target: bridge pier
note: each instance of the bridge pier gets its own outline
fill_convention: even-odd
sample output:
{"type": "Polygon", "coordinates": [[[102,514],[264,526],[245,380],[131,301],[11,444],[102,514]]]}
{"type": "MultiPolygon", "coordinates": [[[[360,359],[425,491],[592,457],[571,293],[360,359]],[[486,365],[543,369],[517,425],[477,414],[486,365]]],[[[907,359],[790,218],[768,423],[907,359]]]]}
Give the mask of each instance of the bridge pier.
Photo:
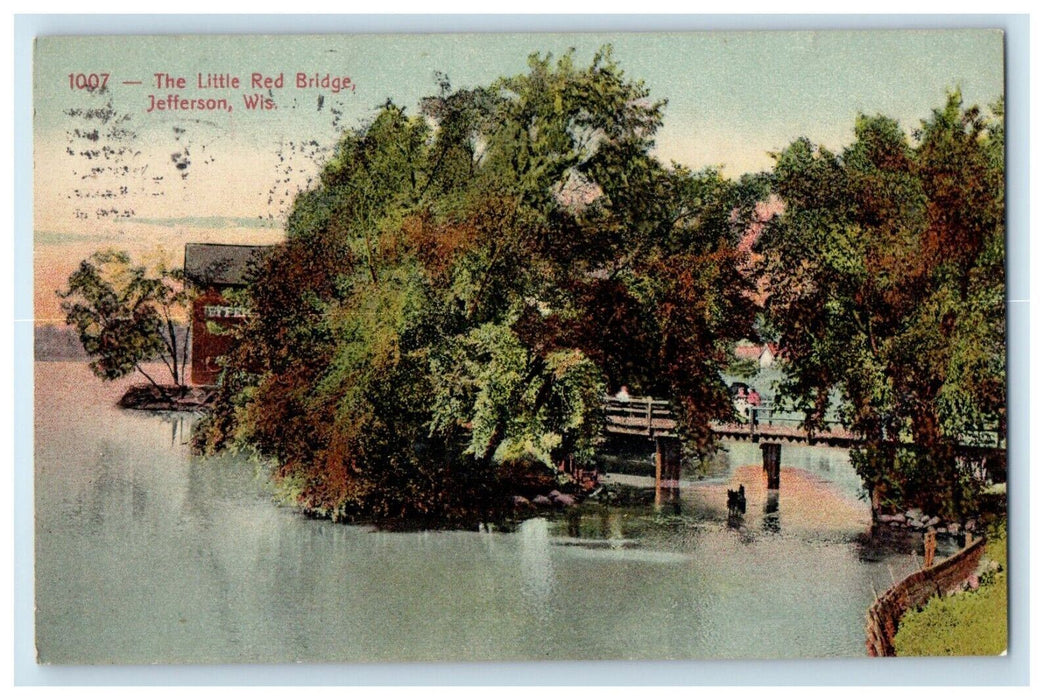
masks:
{"type": "Polygon", "coordinates": [[[763,459],[763,469],[767,479],[767,489],[779,489],[780,475],[781,447],[781,443],[761,443],[763,459]]]}
{"type": "Polygon", "coordinates": [[[656,446],[655,469],[655,475],[658,488],[664,481],[678,482],[681,476],[681,444],[678,438],[658,436],[654,438],[656,446]]]}

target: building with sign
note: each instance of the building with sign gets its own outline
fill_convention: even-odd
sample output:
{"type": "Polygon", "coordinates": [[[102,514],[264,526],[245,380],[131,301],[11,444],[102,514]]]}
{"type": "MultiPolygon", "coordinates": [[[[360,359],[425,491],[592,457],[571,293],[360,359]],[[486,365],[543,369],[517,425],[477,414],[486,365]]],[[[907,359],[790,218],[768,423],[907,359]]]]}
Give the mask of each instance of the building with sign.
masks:
{"type": "Polygon", "coordinates": [[[270,246],[188,243],[185,248],[184,270],[188,278],[202,293],[192,302],[191,321],[191,384],[210,385],[217,383],[221,368],[219,359],[231,350],[234,340],[232,330],[247,318],[247,309],[236,301],[236,291],[245,287],[252,268],[269,250],[270,246]]]}

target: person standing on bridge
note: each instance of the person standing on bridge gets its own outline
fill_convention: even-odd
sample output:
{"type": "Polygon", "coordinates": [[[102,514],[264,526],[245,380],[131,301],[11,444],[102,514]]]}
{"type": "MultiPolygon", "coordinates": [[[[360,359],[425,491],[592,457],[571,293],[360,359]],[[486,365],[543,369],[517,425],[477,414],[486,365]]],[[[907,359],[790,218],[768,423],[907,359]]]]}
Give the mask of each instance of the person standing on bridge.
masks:
{"type": "Polygon", "coordinates": [[[630,396],[627,385],[622,385],[620,389],[614,397],[618,401],[625,402],[630,401],[630,396]]]}
{"type": "Polygon", "coordinates": [[[747,397],[747,403],[754,407],[758,407],[762,402],[761,398],[758,392],[754,388],[750,388],[747,397]]]}
{"type": "Polygon", "coordinates": [[[743,386],[738,386],[736,395],[733,400],[735,410],[742,420],[748,419],[748,405],[746,388],[743,386]]]}

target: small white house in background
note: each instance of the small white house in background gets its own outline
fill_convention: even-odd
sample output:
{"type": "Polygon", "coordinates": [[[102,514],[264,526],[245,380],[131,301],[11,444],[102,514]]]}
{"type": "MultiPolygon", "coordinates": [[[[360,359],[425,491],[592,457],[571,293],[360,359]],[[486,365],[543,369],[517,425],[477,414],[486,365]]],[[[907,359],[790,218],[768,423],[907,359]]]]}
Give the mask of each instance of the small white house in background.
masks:
{"type": "Polygon", "coordinates": [[[777,347],[773,343],[756,344],[745,342],[740,342],[735,349],[735,356],[740,359],[756,361],[761,369],[769,368],[775,364],[777,347]]]}

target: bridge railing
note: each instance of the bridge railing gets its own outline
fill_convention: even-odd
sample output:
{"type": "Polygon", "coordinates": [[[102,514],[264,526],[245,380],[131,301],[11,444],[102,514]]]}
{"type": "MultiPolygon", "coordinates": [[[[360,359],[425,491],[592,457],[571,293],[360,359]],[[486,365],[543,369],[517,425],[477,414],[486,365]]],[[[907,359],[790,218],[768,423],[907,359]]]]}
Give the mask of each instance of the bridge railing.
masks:
{"type": "MultiPolygon", "coordinates": [[[[614,432],[655,435],[659,433],[668,435],[675,434],[677,420],[672,403],[668,400],[645,397],[624,399],[613,396],[606,396],[603,403],[607,426],[614,432]]],[[[805,413],[785,413],[768,406],[749,406],[737,425],[739,430],[745,430],[752,434],[760,433],[763,426],[780,426],[795,430],[801,429],[806,417],[805,413]]],[[[830,423],[829,429],[839,425],[830,423]]]]}
{"type": "MultiPolygon", "coordinates": [[[[669,436],[677,434],[677,419],[671,401],[651,397],[621,398],[606,396],[603,402],[607,428],[612,432],[653,436],[669,436]]],[[[840,421],[826,420],[822,428],[807,434],[803,427],[808,417],[807,411],[785,411],[773,406],[754,406],[748,405],[739,423],[720,424],[717,429],[733,434],[745,433],[755,438],[765,435],[775,438],[781,433],[780,429],[793,432],[796,437],[806,434],[808,439],[812,436],[818,439],[829,439],[840,442],[857,440],[848,427],[840,421]]],[[[995,430],[984,430],[967,434],[959,446],[976,450],[1003,449],[1003,443],[995,430]]]]}
{"type": "MultiPolygon", "coordinates": [[[[762,425],[782,425],[799,428],[804,425],[809,415],[807,411],[788,411],[772,406],[748,406],[741,417],[741,422],[762,425]]],[[[825,420],[826,430],[841,428],[846,429],[846,425],[839,421],[825,420]]]]}
{"type": "Polygon", "coordinates": [[[603,402],[603,406],[607,427],[615,432],[650,435],[663,434],[671,434],[675,433],[676,418],[670,401],[657,399],[650,397],[623,399],[608,395],[603,402]]]}
{"type": "MultiPolygon", "coordinates": [[[[742,422],[763,425],[783,425],[801,428],[809,416],[809,412],[804,410],[787,411],[771,406],[748,406],[742,418],[742,422]]],[[[964,446],[987,447],[993,446],[1002,447],[1002,439],[998,430],[994,427],[987,427],[980,430],[969,431],[961,433],[959,445],[964,446]]],[[[849,431],[848,425],[842,421],[836,420],[825,420],[823,431],[838,430],[849,431]]]]}

